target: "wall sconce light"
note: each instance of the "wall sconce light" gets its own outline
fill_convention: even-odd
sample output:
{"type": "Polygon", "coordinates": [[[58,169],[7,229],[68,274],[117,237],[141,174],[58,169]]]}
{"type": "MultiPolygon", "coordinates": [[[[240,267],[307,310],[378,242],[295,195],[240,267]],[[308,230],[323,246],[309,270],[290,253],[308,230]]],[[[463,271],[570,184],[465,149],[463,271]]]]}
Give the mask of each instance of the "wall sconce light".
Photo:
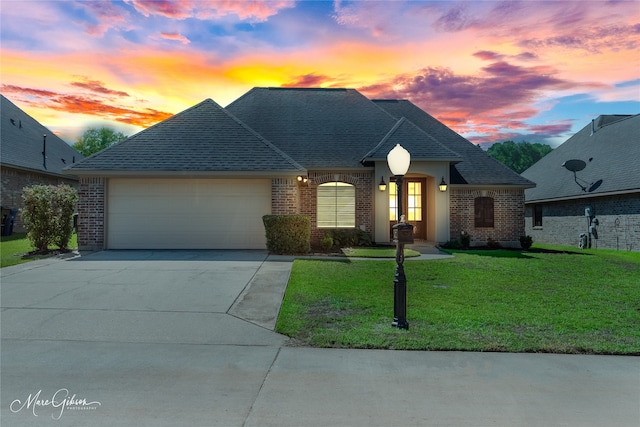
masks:
{"type": "Polygon", "coordinates": [[[439,190],[442,192],[446,192],[447,190],[447,183],[446,183],[443,175],[440,185],[439,183],[439,190]]]}
{"type": "Polygon", "coordinates": [[[308,182],[308,178],[309,177],[300,175],[298,176],[297,177],[297,181],[302,184],[306,184],[308,182]]]}
{"type": "Polygon", "coordinates": [[[381,180],[379,184],[378,185],[379,190],[382,192],[386,191],[387,184],[385,182],[383,177],[381,177],[381,180]]]}

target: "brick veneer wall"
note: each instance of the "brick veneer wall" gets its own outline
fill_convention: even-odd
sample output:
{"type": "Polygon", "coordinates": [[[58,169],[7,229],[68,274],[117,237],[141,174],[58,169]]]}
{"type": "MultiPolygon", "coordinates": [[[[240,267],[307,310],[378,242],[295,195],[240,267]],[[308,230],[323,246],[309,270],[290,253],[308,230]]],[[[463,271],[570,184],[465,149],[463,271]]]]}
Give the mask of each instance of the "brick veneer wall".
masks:
{"type": "Polygon", "coordinates": [[[485,246],[490,238],[498,242],[505,247],[520,247],[519,238],[525,234],[524,207],[524,189],[495,189],[491,190],[452,188],[450,198],[450,240],[459,239],[460,234],[463,230],[471,235],[471,246],[485,246]],[[494,199],[494,227],[475,228],[474,201],[476,197],[490,197],[494,199]]]}
{"type": "Polygon", "coordinates": [[[373,189],[374,171],[369,172],[310,172],[308,176],[308,184],[300,186],[300,213],[310,216],[311,222],[311,244],[315,246],[319,245],[320,240],[327,229],[317,228],[317,186],[324,183],[336,181],[348,183],[355,186],[356,196],[356,226],[371,234],[373,231],[373,217],[374,213],[373,198],[373,189]]]}
{"type": "Polygon", "coordinates": [[[299,197],[298,184],[296,178],[277,178],[272,179],[271,202],[271,214],[278,215],[299,214],[299,197]]]}
{"type": "MultiPolygon", "coordinates": [[[[4,208],[13,208],[22,209],[24,206],[22,199],[23,188],[34,185],[53,185],[66,184],[76,188],[79,186],[77,180],[71,179],[67,179],[44,174],[5,167],[1,167],[1,206],[4,208]]],[[[15,220],[13,230],[15,232],[22,232],[26,231],[20,214],[18,214],[15,220]]]]}
{"type": "Polygon", "coordinates": [[[98,177],[84,177],[80,179],[79,191],[78,216],[78,245],[80,250],[100,250],[105,248],[105,230],[106,178],[98,177]]]}
{"type": "Polygon", "coordinates": [[[533,227],[532,218],[533,204],[527,204],[525,217],[526,233],[532,236],[534,242],[556,245],[566,245],[578,247],[579,235],[587,232],[588,221],[584,214],[586,206],[591,206],[599,224],[597,228],[598,240],[592,240],[592,247],[621,250],[640,251],[640,193],[600,197],[595,197],[557,202],[542,203],[542,227],[533,227]]]}

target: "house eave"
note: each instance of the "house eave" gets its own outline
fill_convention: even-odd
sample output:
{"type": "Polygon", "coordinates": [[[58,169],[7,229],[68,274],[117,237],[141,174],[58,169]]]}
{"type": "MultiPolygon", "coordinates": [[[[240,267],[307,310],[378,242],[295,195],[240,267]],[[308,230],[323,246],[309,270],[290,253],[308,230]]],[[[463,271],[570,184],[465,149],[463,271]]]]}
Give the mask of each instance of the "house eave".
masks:
{"type": "Polygon", "coordinates": [[[449,187],[453,189],[478,189],[482,190],[497,189],[522,189],[535,188],[536,184],[450,184],[449,187]]]}
{"type": "Polygon", "coordinates": [[[581,194],[570,196],[551,198],[529,200],[525,200],[525,205],[530,204],[546,203],[555,202],[574,200],[583,199],[591,199],[599,197],[603,197],[629,194],[640,193],[640,189],[628,189],[630,190],[625,190],[605,192],[599,193],[581,194]]]}
{"type": "Polygon", "coordinates": [[[8,168],[22,171],[31,173],[35,173],[48,176],[65,179],[73,180],[77,181],[79,176],[75,173],[68,173],[63,170],[62,173],[58,173],[44,170],[19,166],[5,163],[0,164],[4,168],[8,168]]]}
{"type": "MultiPolygon", "coordinates": [[[[145,171],[133,170],[84,170],[82,171],[73,171],[74,175],[81,177],[89,176],[110,177],[132,177],[130,178],[141,177],[147,178],[162,177],[191,178],[265,178],[289,176],[292,177],[308,173],[304,170],[295,171],[287,170],[257,171],[187,171],[183,170],[179,171],[169,170],[170,171],[154,170],[145,171]]],[[[72,171],[64,171],[70,174],[72,171]]]]}

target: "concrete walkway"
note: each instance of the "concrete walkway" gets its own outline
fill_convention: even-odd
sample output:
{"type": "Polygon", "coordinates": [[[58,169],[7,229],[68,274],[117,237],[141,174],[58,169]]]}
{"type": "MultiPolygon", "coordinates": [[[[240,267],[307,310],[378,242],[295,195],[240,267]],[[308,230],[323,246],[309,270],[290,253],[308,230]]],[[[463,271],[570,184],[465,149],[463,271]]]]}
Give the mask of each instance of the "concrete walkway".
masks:
{"type": "Polygon", "coordinates": [[[1,269],[1,370],[0,425],[5,426],[383,426],[392,425],[415,426],[637,426],[640,422],[640,365],[637,357],[319,349],[289,346],[287,338],[272,332],[292,263],[259,251],[105,251],[66,260],[47,260],[1,269]]]}

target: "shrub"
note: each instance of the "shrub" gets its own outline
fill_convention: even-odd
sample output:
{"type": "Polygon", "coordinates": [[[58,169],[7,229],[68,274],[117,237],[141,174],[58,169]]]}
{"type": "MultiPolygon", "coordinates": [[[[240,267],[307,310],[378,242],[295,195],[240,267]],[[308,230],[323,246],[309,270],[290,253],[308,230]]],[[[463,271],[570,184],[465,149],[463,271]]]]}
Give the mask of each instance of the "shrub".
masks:
{"type": "Polygon", "coordinates": [[[49,245],[54,245],[61,249],[66,249],[73,231],[72,218],[78,198],[77,191],[68,185],[62,184],[57,186],[49,185],[37,185],[23,188],[23,197],[24,207],[21,212],[25,227],[28,231],[27,237],[32,243],[36,251],[44,252],[48,250],[49,245]]]}
{"type": "Polygon", "coordinates": [[[469,249],[470,245],[471,237],[471,235],[464,231],[463,230],[460,234],[460,244],[463,249],[469,249]]]}
{"type": "Polygon", "coordinates": [[[271,253],[278,254],[302,254],[310,252],[310,217],[303,215],[264,215],[263,220],[265,228],[267,244],[267,248],[271,253]]]}
{"type": "Polygon", "coordinates": [[[490,249],[501,249],[502,247],[502,245],[497,241],[491,238],[489,238],[487,243],[487,247],[490,249]]]}
{"type": "Polygon", "coordinates": [[[335,245],[342,247],[365,246],[371,246],[372,242],[370,234],[358,228],[353,229],[334,229],[328,231],[333,239],[335,245]]]}
{"type": "Polygon", "coordinates": [[[527,250],[531,248],[533,241],[531,236],[527,235],[525,236],[521,236],[519,239],[522,249],[527,250]]]}
{"type": "Polygon", "coordinates": [[[460,240],[455,239],[457,240],[452,240],[448,241],[442,245],[442,248],[447,249],[452,249],[457,250],[462,249],[462,245],[460,241],[460,240]]]}
{"type": "Polygon", "coordinates": [[[327,252],[328,252],[332,249],[334,245],[334,241],[330,233],[328,232],[323,235],[323,236],[320,242],[320,244],[322,251],[327,252]]]}

